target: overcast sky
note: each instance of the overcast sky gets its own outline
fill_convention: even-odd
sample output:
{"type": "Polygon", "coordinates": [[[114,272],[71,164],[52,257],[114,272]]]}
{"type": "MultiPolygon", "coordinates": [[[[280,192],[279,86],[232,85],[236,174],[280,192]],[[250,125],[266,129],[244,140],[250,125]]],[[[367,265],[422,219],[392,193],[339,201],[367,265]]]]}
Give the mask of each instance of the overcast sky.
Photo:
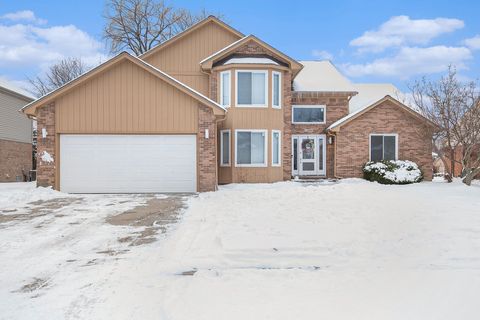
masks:
{"type": "MultiPolygon", "coordinates": [[[[203,8],[212,13],[221,13],[227,22],[245,34],[253,34],[287,54],[299,60],[331,59],[345,75],[355,82],[391,82],[406,91],[406,84],[423,75],[437,77],[451,64],[456,66],[462,79],[471,80],[480,78],[480,1],[392,1],[237,1],[197,0],[193,1],[169,1],[172,5],[197,11],[203,8]]],[[[81,57],[87,64],[94,65],[106,60],[109,54],[101,38],[103,23],[102,13],[104,2],[100,0],[66,1],[42,0],[24,0],[10,1],[0,0],[0,77],[23,86],[27,75],[31,77],[41,73],[51,64],[65,57],[81,57]]]]}

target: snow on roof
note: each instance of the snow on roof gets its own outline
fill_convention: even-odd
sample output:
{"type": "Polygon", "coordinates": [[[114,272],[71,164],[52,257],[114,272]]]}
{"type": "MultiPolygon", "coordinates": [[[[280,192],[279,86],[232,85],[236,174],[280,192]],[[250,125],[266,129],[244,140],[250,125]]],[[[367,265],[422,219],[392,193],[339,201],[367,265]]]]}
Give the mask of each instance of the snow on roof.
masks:
{"type": "Polygon", "coordinates": [[[355,90],[359,93],[352,97],[349,104],[349,112],[351,113],[370,105],[388,95],[402,102],[404,96],[402,92],[396,88],[393,84],[385,83],[354,83],[355,90]]]}
{"type": "Polygon", "coordinates": [[[277,65],[279,64],[275,61],[271,59],[262,57],[261,58],[253,57],[235,57],[237,58],[232,58],[223,63],[224,65],[233,64],[272,64],[277,65]]]}
{"type": "Polygon", "coordinates": [[[349,79],[342,75],[336,67],[328,60],[322,61],[299,61],[304,67],[295,78],[293,83],[295,91],[356,91],[349,79]]]}
{"type": "Polygon", "coordinates": [[[9,81],[8,81],[5,79],[0,77],[0,87],[1,87],[10,91],[18,94],[27,98],[32,99],[36,99],[33,95],[25,90],[20,88],[14,84],[9,81]]]}

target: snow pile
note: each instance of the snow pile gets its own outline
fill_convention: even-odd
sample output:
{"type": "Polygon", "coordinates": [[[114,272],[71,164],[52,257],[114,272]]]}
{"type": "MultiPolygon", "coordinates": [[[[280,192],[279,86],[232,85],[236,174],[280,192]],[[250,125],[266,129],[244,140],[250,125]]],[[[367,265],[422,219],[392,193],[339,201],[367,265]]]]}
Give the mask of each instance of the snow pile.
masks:
{"type": "Polygon", "coordinates": [[[417,164],[411,161],[405,160],[395,160],[397,161],[389,160],[391,161],[370,162],[366,163],[363,169],[365,179],[372,181],[376,181],[383,184],[406,184],[420,182],[423,178],[422,173],[417,164]]]}
{"type": "Polygon", "coordinates": [[[53,163],[54,161],[53,157],[46,151],[43,151],[41,155],[41,160],[46,163],[53,163]]]}
{"type": "Polygon", "coordinates": [[[1,214],[7,214],[11,211],[14,214],[18,214],[18,211],[12,211],[31,202],[33,202],[40,200],[49,200],[57,198],[61,198],[70,197],[70,195],[56,191],[49,187],[49,188],[40,187],[36,188],[36,182],[31,182],[27,183],[4,183],[0,184],[0,211],[5,211],[1,214]]]}

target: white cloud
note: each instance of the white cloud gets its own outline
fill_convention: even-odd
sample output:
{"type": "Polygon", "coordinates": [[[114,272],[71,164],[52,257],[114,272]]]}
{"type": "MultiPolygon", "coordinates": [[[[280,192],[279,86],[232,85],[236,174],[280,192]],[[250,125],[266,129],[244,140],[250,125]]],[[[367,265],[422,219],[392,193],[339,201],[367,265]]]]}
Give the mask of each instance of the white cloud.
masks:
{"type": "Polygon", "coordinates": [[[464,21],[457,19],[444,18],[428,19],[411,19],[407,16],[394,16],[384,23],[376,30],[367,31],[361,36],[351,41],[350,45],[358,48],[359,52],[381,52],[390,47],[398,47],[408,45],[412,45],[427,44],[430,40],[443,34],[452,32],[456,30],[464,27],[464,21]]]}
{"type": "Polygon", "coordinates": [[[477,50],[480,49],[480,35],[475,35],[477,36],[467,39],[464,40],[464,44],[469,47],[469,48],[473,50],[477,50]]]}
{"type": "Polygon", "coordinates": [[[369,75],[378,76],[391,76],[406,79],[412,76],[441,72],[447,69],[449,64],[455,65],[458,70],[466,69],[465,62],[473,57],[469,48],[463,47],[432,46],[424,48],[418,47],[402,47],[397,54],[391,57],[380,58],[368,63],[362,64],[344,64],[341,67],[346,74],[352,77],[356,77],[369,75]]]}
{"type": "Polygon", "coordinates": [[[330,52],[323,50],[313,50],[311,55],[319,59],[326,60],[333,60],[333,54],[330,53],[330,52]]]}
{"type": "Polygon", "coordinates": [[[14,66],[25,68],[31,67],[34,68],[39,67],[43,69],[49,65],[61,59],[68,57],[74,57],[81,58],[87,65],[95,65],[107,58],[104,52],[102,43],[101,43],[85,32],[72,25],[47,27],[29,24],[22,24],[6,25],[0,23],[0,67],[10,67],[14,66]]]}
{"type": "Polygon", "coordinates": [[[21,21],[33,23],[42,25],[47,23],[47,20],[36,17],[33,11],[29,10],[22,10],[24,11],[19,11],[11,13],[8,13],[0,17],[1,19],[8,20],[15,22],[21,21]]]}

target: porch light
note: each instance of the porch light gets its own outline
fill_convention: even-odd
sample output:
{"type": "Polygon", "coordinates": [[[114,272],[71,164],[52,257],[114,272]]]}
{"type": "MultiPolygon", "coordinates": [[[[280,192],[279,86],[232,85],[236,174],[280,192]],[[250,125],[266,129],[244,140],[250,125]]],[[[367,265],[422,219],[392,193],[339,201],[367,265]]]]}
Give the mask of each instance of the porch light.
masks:
{"type": "Polygon", "coordinates": [[[205,139],[209,139],[209,129],[205,129],[205,139]]]}
{"type": "Polygon", "coordinates": [[[330,146],[333,142],[333,138],[334,137],[330,136],[328,138],[328,144],[330,144],[330,146]]]}

